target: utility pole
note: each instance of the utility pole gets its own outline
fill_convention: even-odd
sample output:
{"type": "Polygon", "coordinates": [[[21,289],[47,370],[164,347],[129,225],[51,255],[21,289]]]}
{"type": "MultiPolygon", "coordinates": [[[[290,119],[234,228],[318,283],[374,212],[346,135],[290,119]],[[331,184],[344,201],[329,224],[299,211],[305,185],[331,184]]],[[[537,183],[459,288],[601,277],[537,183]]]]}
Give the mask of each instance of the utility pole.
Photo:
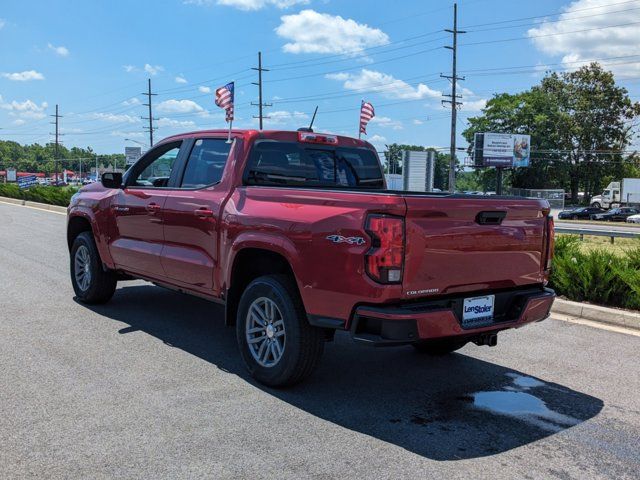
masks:
{"type": "Polygon", "coordinates": [[[55,185],[58,186],[59,175],[58,174],[59,170],[58,166],[59,150],[59,119],[62,118],[59,114],[59,107],[56,103],[55,110],[55,115],[51,115],[51,117],[55,118],[55,122],[50,122],[55,125],[55,148],[54,152],[55,174],[55,185]]]}
{"type": "Polygon", "coordinates": [[[443,104],[447,103],[451,104],[451,129],[450,150],[449,185],[449,192],[454,193],[455,189],[456,150],[457,116],[457,108],[463,104],[456,99],[461,98],[457,93],[457,80],[464,80],[464,77],[457,77],[457,34],[467,33],[457,29],[457,3],[454,3],[454,12],[453,29],[445,29],[445,31],[453,35],[453,42],[452,46],[445,46],[445,48],[452,50],[452,76],[441,75],[442,78],[448,78],[451,82],[451,95],[442,95],[451,99],[449,100],[442,100],[443,104]]]}
{"type": "Polygon", "coordinates": [[[254,116],[254,118],[259,118],[259,129],[262,130],[263,128],[263,119],[268,117],[263,116],[263,107],[271,107],[272,104],[263,103],[263,92],[262,71],[270,71],[262,67],[262,58],[260,50],[258,53],[258,67],[251,69],[258,71],[258,82],[252,82],[252,84],[257,85],[259,90],[259,101],[257,104],[253,102],[251,104],[254,106],[258,106],[259,113],[258,117],[254,116]]]}
{"type": "Polygon", "coordinates": [[[141,94],[148,97],[148,103],[144,103],[143,105],[148,107],[148,117],[140,117],[144,120],[148,120],[149,126],[144,128],[149,131],[149,141],[150,149],[153,145],[153,134],[155,127],[153,127],[153,122],[154,118],[152,112],[152,97],[158,95],[151,92],[151,80],[149,77],[148,82],[148,91],[141,94]]]}

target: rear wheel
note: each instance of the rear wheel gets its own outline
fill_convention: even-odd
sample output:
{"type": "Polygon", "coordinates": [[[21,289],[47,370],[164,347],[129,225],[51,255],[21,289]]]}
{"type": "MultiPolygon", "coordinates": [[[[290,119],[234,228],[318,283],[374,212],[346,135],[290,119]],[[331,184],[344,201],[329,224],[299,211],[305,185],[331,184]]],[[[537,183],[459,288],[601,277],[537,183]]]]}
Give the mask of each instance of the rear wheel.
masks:
{"type": "Polygon", "coordinates": [[[464,347],[469,342],[450,339],[444,339],[442,340],[433,340],[416,342],[411,345],[420,353],[435,356],[441,356],[449,354],[464,347]]]}
{"type": "Polygon", "coordinates": [[[104,303],[111,299],[115,291],[117,280],[115,272],[104,270],[91,232],[82,232],[75,239],[71,250],[70,261],[70,271],[73,288],[77,298],[83,303],[94,304],[104,303]]]}
{"type": "Polygon", "coordinates": [[[289,386],[299,382],[311,374],[318,364],[324,348],[324,333],[322,329],[309,325],[301,299],[293,283],[286,275],[268,275],[256,279],[247,286],[239,302],[236,324],[237,340],[242,357],[251,375],[260,382],[268,386],[277,387],[289,386]]]}

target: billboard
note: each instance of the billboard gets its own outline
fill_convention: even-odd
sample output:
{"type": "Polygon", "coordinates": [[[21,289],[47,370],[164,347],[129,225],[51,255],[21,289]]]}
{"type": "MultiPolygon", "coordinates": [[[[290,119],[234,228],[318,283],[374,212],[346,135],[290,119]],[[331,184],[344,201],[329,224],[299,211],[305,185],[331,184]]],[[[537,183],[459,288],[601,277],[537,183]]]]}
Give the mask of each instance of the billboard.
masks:
{"type": "Polygon", "coordinates": [[[141,147],[125,147],[125,149],[126,165],[129,166],[135,164],[139,158],[140,158],[142,153],[141,151],[141,147]]]}
{"type": "Polygon", "coordinates": [[[6,173],[6,180],[9,182],[16,182],[17,180],[17,173],[16,169],[11,168],[7,168],[6,173]]]}
{"type": "Polygon", "coordinates": [[[492,133],[485,133],[483,134],[475,134],[475,162],[476,166],[509,168],[516,167],[528,167],[530,163],[530,135],[516,134],[492,133]]]}
{"type": "Polygon", "coordinates": [[[22,176],[17,178],[18,185],[20,189],[24,189],[38,184],[37,178],[36,175],[25,175],[27,176],[22,176]]]}

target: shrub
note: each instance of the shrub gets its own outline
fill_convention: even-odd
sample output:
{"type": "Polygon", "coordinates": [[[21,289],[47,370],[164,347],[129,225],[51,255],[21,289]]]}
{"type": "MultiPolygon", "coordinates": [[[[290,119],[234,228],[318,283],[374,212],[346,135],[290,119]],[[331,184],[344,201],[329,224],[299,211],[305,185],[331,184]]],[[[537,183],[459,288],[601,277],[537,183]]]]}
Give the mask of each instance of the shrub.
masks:
{"type": "Polygon", "coordinates": [[[72,195],[77,192],[78,189],[71,187],[35,186],[22,190],[15,184],[0,184],[0,196],[8,197],[43,203],[62,206],[68,206],[72,195]]]}
{"type": "Polygon", "coordinates": [[[622,255],[618,255],[603,249],[597,249],[585,253],[581,250],[578,238],[573,236],[562,236],[557,239],[552,273],[550,283],[557,293],[575,301],[586,301],[604,305],[627,308],[640,308],[640,246],[628,250],[622,255]]]}

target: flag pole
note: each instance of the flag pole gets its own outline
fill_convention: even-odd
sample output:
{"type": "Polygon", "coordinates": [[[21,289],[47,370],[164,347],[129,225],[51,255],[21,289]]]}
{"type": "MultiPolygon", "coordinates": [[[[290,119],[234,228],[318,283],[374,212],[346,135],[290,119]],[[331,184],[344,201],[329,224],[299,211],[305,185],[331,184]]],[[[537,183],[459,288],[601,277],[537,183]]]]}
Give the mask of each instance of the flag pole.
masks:
{"type": "MultiPolygon", "coordinates": [[[[229,122],[228,138],[226,142],[228,144],[232,143],[231,136],[233,120],[233,116],[229,122]]],[[[231,82],[233,85],[233,96],[235,97],[235,80],[231,82]]],[[[235,114],[235,99],[234,97],[233,99],[233,103],[232,107],[234,111],[234,116],[235,114]]]]}
{"type": "Polygon", "coordinates": [[[364,101],[365,100],[361,100],[361,108],[359,112],[358,121],[358,138],[360,141],[361,137],[361,130],[360,125],[361,127],[361,122],[360,117],[362,113],[362,105],[364,101]]]}

